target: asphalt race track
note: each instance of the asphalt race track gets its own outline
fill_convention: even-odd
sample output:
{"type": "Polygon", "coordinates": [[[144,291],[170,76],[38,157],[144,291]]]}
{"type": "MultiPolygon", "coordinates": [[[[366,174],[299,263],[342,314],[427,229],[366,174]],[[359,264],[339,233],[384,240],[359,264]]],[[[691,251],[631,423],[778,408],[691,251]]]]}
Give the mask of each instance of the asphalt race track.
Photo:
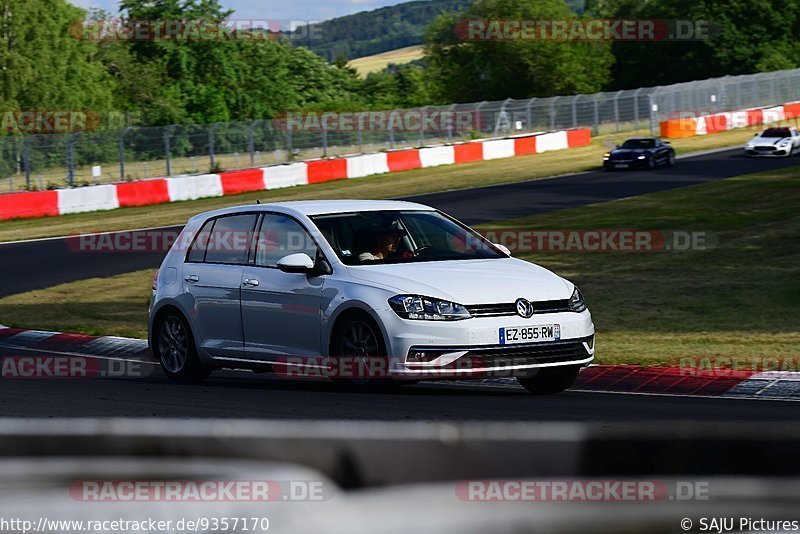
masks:
{"type": "MultiPolygon", "coordinates": [[[[469,224],[476,224],[575,207],[723,179],[739,175],[800,165],[799,158],[763,159],[746,158],[738,148],[681,159],[674,168],[662,167],[652,171],[589,172],[540,180],[415,196],[407,199],[431,205],[448,213],[469,224]]],[[[138,252],[74,252],[63,237],[30,242],[0,243],[0,252],[4,260],[0,265],[0,297],[82,279],[108,276],[158,267],[163,256],[161,252],[146,253],[138,252]]],[[[162,230],[177,230],[181,227],[170,227],[162,230]]]]}
{"type": "MultiPolygon", "coordinates": [[[[203,385],[179,385],[169,382],[156,366],[142,363],[143,373],[123,378],[57,379],[20,379],[0,378],[0,410],[5,417],[78,417],[101,416],[158,417],[222,417],[284,419],[485,420],[550,421],[607,421],[611,427],[614,422],[635,421],[787,421],[796,419],[796,403],[783,401],[580,392],[570,391],[554,397],[535,397],[519,389],[477,384],[422,383],[383,393],[344,391],[327,382],[292,381],[271,375],[229,371],[216,373],[203,385]]],[[[718,180],[742,174],[800,165],[799,159],[753,160],[741,156],[739,148],[682,159],[674,168],[626,172],[590,172],[542,180],[417,196],[412,199],[441,209],[471,224],[546,212],[718,180]]],[[[0,296],[71,281],[157,267],[163,253],[80,253],[72,251],[63,238],[0,244],[4,260],[0,266],[0,296]]],[[[36,355],[29,350],[0,349],[1,357],[36,355]]]]}
{"type": "MultiPolygon", "coordinates": [[[[539,397],[517,389],[458,383],[422,383],[386,392],[346,391],[329,382],[293,381],[273,375],[228,371],[215,373],[201,385],[184,385],[171,383],[154,364],[136,365],[135,377],[51,379],[0,378],[0,412],[5,417],[148,417],[171,418],[222,418],[320,420],[327,419],[343,420],[516,421],[602,421],[606,422],[647,421],[713,421],[717,422],[776,421],[797,421],[797,404],[790,401],[577,392],[569,391],[555,396],[539,397]]],[[[0,349],[0,356],[48,355],[34,351],[11,351],[0,349]]]]}

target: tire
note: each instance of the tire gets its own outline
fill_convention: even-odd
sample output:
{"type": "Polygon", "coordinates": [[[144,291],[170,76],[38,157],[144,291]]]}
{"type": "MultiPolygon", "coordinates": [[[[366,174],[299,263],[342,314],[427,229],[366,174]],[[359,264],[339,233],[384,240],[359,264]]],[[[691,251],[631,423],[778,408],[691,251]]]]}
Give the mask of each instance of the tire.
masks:
{"type": "Polygon", "coordinates": [[[350,314],[342,320],[338,321],[333,333],[330,354],[332,358],[347,358],[346,365],[340,365],[333,379],[338,385],[361,390],[370,389],[382,389],[394,383],[391,379],[371,376],[376,364],[370,365],[371,360],[383,359],[383,363],[388,363],[385,345],[381,332],[374,320],[364,312],[350,314]],[[353,369],[353,376],[343,377],[337,375],[343,370],[353,369]]]}
{"type": "Polygon", "coordinates": [[[669,152],[668,157],[666,163],[667,166],[671,167],[675,165],[675,156],[674,152],[669,152]]]}
{"type": "Polygon", "coordinates": [[[176,312],[170,312],[158,322],[153,348],[164,372],[171,380],[180,383],[199,383],[206,379],[211,372],[211,368],[201,363],[198,356],[193,336],[187,322],[183,316],[176,312]]]}
{"type": "Polygon", "coordinates": [[[646,162],[647,168],[651,170],[655,168],[656,166],[655,158],[651,155],[647,155],[646,162]]]}
{"type": "Polygon", "coordinates": [[[563,366],[565,367],[543,368],[537,374],[531,377],[517,377],[518,383],[529,392],[535,395],[551,395],[559,393],[567,389],[573,384],[577,377],[580,370],[580,366],[563,366]]]}

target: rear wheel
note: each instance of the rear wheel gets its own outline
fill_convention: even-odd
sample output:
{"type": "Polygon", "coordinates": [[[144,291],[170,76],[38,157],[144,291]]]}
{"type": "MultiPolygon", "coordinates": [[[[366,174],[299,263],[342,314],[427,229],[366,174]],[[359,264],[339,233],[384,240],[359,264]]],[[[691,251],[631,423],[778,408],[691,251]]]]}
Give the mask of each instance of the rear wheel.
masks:
{"type": "Polygon", "coordinates": [[[559,393],[567,389],[573,384],[577,377],[581,366],[564,366],[566,367],[543,368],[535,375],[531,377],[517,377],[517,381],[529,392],[535,395],[550,395],[559,393]]]}
{"type": "Polygon", "coordinates": [[[157,338],[154,349],[164,372],[171,380],[183,383],[196,383],[206,379],[212,370],[200,362],[191,332],[185,319],[177,313],[171,311],[160,321],[157,331],[157,338]]]}

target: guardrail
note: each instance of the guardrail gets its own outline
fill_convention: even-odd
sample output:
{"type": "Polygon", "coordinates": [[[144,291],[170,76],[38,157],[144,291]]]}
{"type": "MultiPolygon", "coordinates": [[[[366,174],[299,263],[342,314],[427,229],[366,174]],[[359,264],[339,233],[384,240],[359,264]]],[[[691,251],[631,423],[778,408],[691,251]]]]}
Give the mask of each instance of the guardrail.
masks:
{"type": "Polygon", "coordinates": [[[588,145],[592,141],[589,129],[578,129],[534,134],[506,138],[478,140],[460,143],[317,160],[211,174],[202,174],[44,191],[15,193],[0,195],[0,220],[31,218],[64,214],[108,210],[124,207],[140,206],[228,195],[363,177],[408,170],[534,154],[588,145]]]}

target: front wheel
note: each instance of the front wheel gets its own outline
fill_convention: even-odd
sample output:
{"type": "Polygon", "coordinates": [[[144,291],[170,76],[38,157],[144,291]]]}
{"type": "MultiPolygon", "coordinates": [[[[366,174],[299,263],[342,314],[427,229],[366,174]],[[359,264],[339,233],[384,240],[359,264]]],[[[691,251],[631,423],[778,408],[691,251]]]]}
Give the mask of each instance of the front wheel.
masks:
{"type": "Polygon", "coordinates": [[[358,390],[372,390],[381,391],[395,388],[398,384],[389,377],[389,360],[381,332],[377,324],[365,314],[358,313],[346,318],[336,327],[331,348],[331,355],[338,364],[333,376],[335,382],[341,386],[358,390]]]}
{"type": "Polygon", "coordinates": [[[531,377],[517,377],[518,383],[529,392],[535,395],[550,395],[559,393],[569,388],[575,381],[580,370],[580,366],[564,366],[566,367],[543,368],[535,375],[531,377]]]}
{"type": "Polygon", "coordinates": [[[667,166],[671,166],[670,167],[674,166],[675,162],[675,154],[672,152],[668,153],[667,166]]]}
{"type": "Polygon", "coordinates": [[[185,319],[177,313],[169,313],[159,324],[157,338],[154,349],[164,372],[171,380],[183,383],[199,383],[209,376],[211,369],[200,362],[191,332],[185,319]]]}

